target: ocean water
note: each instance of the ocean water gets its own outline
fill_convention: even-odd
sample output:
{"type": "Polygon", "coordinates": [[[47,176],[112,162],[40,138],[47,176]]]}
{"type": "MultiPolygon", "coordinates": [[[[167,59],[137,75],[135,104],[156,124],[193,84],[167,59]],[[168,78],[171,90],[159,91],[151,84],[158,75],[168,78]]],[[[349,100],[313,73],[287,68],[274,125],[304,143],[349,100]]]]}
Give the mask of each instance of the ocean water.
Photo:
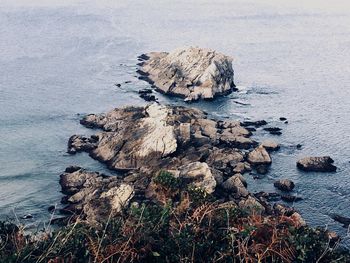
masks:
{"type": "MultiPolygon", "coordinates": [[[[213,1],[148,1],[49,1],[1,0],[0,6],[0,218],[16,217],[23,223],[34,226],[46,221],[50,217],[46,207],[59,203],[61,196],[58,180],[65,167],[73,164],[114,175],[103,165],[83,154],[71,156],[66,153],[67,140],[73,134],[89,134],[93,132],[78,124],[82,114],[103,112],[125,105],[145,105],[144,101],[138,97],[137,91],[150,85],[137,79],[135,72],[138,54],[152,51],[169,51],[175,48],[190,45],[212,48],[234,57],[235,81],[241,91],[211,102],[202,102],[189,105],[206,110],[214,117],[240,119],[264,119],[284,130],[282,136],[273,136],[260,131],[255,135],[257,139],[271,138],[278,141],[282,146],[281,150],[272,155],[273,162],[270,172],[263,178],[256,180],[250,175],[245,175],[249,182],[248,189],[252,191],[274,191],[273,181],[278,178],[291,178],[296,184],[295,193],[305,199],[294,204],[309,224],[316,226],[327,226],[345,235],[347,231],[329,217],[334,212],[350,217],[350,4],[345,1],[335,1],[330,4],[325,1],[277,1],[273,0],[231,1],[227,0],[213,1]],[[310,155],[331,155],[339,169],[336,173],[305,173],[297,170],[295,163],[298,158],[310,155]],[[19,217],[32,213],[33,219],[24,221],[19,217]],[[281,116],[288,118],[288,125],[278,120],[281,116]],[[295,144],[302,144],[302,149],[296,150],[295,144]],[[116,83],[123,84],[119,89],[116,83]]],[[[156,94],[162,103],[183,104],[180,99],[169,98],[156,94]]]]}

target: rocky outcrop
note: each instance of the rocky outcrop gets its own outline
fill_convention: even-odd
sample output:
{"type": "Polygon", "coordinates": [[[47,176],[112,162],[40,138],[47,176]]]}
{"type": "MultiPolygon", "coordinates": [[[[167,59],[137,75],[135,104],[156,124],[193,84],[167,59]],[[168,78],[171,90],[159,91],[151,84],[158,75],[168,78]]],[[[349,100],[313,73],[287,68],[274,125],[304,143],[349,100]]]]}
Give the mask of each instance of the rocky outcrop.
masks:
{"type": "Polygon", "coordinates": [[[112,169],[124,171],[138,170],[142,168],[144,172],[151,173],[156,169],[176,169],[180,166],[195,162],[206,162],[211,167],[231,175],[238,162],[244,162],[244,155],[239,148],[243,145],[248,148],[254,145],[249,137],[251,134],[237,122],[224,122],[208,119],[205,113],[195,109],[171,106],[163,106],[155,103],[144,107],[129,107],[113,110],[106,114],[97,115],[91,114],[84,117],[81,123],[90,128],[98,128],[103,130],[93,135],[94,141],[82,140],[83,136],[75,135],[71,137],[68,147],[70,152],[86,151],[94,158],[106,163],[112,169]],[[230,143],[222,140],[223,136],[230,137],[230,143]]]}
{"type": "Polygon", "coordinates": [[[333,165],[334,161],[331,157],[327,156],[322,156],[324,157],[306,157],[297,161],[297,167],[302,170],[307,172],[311,171],[320,172],[335,172],[337,168],[333,165]]]}
{"type": "Polygon", "coordinates": [[[260,146],[256,148],[248,154],[248,162],[254,165],[267,165],[272,163],[270,162],[272,162],[269,154],[263,146],[260,146]]]}
{"type": "MultiPolygon", "coordinates": [[[[107,164],[109,168],[124,172],[122,177],[110,177],[97,173],[89,172],[75,166],[69,167],[61,177],[62,192],[66,195],[62,200],[67,206],[61,211],[69,213],[80,214],[89,222],[96,224],[109,215],[107,211],[112,211],[113,215],[117,214],[132,201],[137,202],[148,202],[165,203],[169,201],[164,194],[167,193],[156,180],[163,170],[172,176],[165,180],[174,181],[175,185],[185,191],[191,185],[202,190],[216,198],[221,202],[231,202],[248,213],[263,214],[275,214],[274,209],[267,201],[281,198],[279,194],[251,195],[247,188],[247,183],[242,174],[253,169],[259,170],[262,166],[267,172],[267,166],[272,162],[267,149],[267,144],[259,146],[249,152],[245,149],[251,149],[258,144],[250,139],[251,133],[237,121],[228,120],[222,121],[208,118],[206,113],[196,109],[174,106],[166,106],[155,103],[144,107],[126,107],[113,110],[105,114],[89,114],[80,121],[85,127],[96,129],[96,134],[89,137],[75,135],[70,138],[68,147],[70,153],[85,151],[92,157],[107,164]]],[[[174,189],[174,195],[179,194],[179,190],[174,189]]],[[[257,125],[264,125],[264,122],[253,123],[257,125]]]]}
{"type": "Polygon", "coordinates": [[[110,216],[113,216],[120,212],[124,208],[128,206],[129,202],[134,195],[134,191],[133,186],[122,182],[119,178],[111,176],[107,176],[94,172],[87,171],[78,167],[69,167],[60,177],[60,183],[63,193],[67,195],[66,200],[67,206],[61,210],[65,213],[82,216],[88,223],[96,224],[106,219],[110,216]]]}
{"type": "Polygon", "coordinates": [[[138,70],[139,78],[147,81],[157,88],[157,90],[163,93],[184,97],[186,101],[192,101],[200,99],[212,99],[219,95],[227,94],[235,90],[234,79],[234,72],[232,66],[232,58],[217,52],[213,50],[194,47],[178,49],[169,53],[165,52],[154,52],[138,57],[142,61],[140,70],[138,70]]]}
{"type": "Polygon", "coordinates": [[[295,186],[294,182],[288,179],[282,179],[275,181],[274,184],[275,187],[282,191],[291,191],[293,190],[295,186]]]}

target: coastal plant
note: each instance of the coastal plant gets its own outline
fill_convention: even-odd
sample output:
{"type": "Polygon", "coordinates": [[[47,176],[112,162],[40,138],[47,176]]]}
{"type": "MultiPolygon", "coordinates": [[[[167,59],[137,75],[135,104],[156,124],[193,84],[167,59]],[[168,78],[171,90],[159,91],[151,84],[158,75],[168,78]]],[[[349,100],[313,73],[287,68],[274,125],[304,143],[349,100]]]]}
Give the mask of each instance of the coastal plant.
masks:
{"type": "MultiPolygon", "coordinates": [[[[0,222],[0,252],[1,262],[49,262],[53,263],[70,262],[184,262],[333,262],[350,262],[349,252],[341,249],[338,243],[332,243],[325,230],[303,227],[299,227],[297,223],[282,216],[273,215],[269,216],[257,213],[248,213],[239,208],[234,202],[221,203],[198,188],[187,187],[182,190],[176,189],[179,200],[163,203],[147,201],[134,203],[128,210],[116,217],[111,216],[99,226],[90,225],[79,219],[66,226],[51,232],[43,233],[34,239],[35,235],[25,235],[21,229],[15,225],[7,222],[0,222]]],[[[169,183],[173,186],[177,184],[168,174],[163,174],[157,183],[169,188],[169,183]]]]}

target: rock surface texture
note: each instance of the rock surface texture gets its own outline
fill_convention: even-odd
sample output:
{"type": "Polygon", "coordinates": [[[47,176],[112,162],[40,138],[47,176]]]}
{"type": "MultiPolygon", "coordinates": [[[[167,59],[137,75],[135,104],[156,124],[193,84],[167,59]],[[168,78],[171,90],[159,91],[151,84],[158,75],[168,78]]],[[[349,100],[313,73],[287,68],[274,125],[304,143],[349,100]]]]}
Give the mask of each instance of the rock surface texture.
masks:
{"type": "Polygon", "coordinates": [[[163,93],[184,97],[186,101],[192,101],[202,99],[212,99],[219,95],[227,94],[235,90],[234,79],[234,72],[232,66],[232,58],[217,52],[213,50],[194,47],[177,49],[169,53],[165,52],[154,52],[138,57],[142,60],[141,69],[137,72],[140,74],[140,78],[147,81],[156,87],[157,90],[163,93]]]}
{"type": "Polygon", "coordinates": [[[62,193],[67,195],[65,203],[68,203],[66,207],[62,209],[64,213],[79,215],[83,217],[88,223],[95,224],[102,220],[115,215],[128,205],[130,200],[134,195],[134,191],[133,186],[121,182],[121,180],[114,176],[107,176],[94,172],[90,172],[80,168],[81,167],[69,167],[60,177],[60,182],[62,189],[62,193]]]}
{"type": "Polygon", "coordinates": [[[331,157],[327,156],[322,156],[324,157],[306,157],[297,161],[297,167],[302,170],[306,171],[325,172],[335,172],[337,168],[333,165],[334,161],[331,157]]]}

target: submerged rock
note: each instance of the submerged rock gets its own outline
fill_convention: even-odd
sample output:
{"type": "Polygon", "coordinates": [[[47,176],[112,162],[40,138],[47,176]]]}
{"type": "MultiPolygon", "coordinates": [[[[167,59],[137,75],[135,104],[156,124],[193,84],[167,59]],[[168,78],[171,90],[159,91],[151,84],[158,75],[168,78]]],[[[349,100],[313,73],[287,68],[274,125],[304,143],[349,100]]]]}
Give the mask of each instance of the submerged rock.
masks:
{"type": "Polygon", "coordinates": [[[301,201],[303,198],[300,197],[287,194],[283,195],[281,195],[281,199],[286,202],[294,202],[301,201]]]}
{"type": "Polygon", "coordinates": [[[305,171],[325,172],[335,172],[337,168],[333,165],[334,161],[331,157],[327,156],[322,156],[324,157],[306,157],[301,159],[297,161],[297,167],[302,170],[305,171]]]}
{"type": "Polygon", "coordinates": [[[263,175],[267,174],[269,169],[268,170],[268,165],[260,164],[261,165],[257,165],[255,168],[256,172],[261,175],[263,175]]]}
{"type": "Polygon", "coordinates": [[[141,68],[138,72],[141,79],[147,81],[156,87],[162,93],[184,97],[186,101],[192,101],[200,99],[212,99],[219,95],[227,94],[235,90],[234,79],[233,81],[234,73],[232,66],[232,58],[212,50],[194,47],[182,49],[177,49],[169,53],[165,52],[153,52],[140,57],[143,61],[141,68]]]}

